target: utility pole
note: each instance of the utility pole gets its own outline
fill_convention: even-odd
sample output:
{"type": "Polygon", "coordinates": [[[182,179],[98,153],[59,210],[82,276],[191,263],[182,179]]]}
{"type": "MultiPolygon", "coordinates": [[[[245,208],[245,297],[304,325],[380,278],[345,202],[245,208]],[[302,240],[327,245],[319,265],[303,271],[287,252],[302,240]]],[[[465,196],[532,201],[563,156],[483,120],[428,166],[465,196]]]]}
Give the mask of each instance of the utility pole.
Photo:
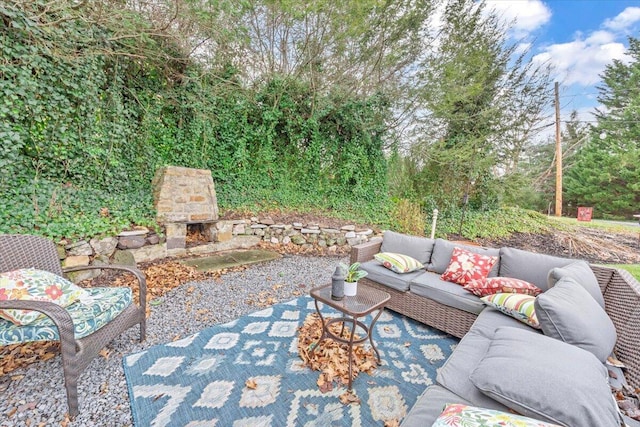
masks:
{"type": "Polygon", "coordinates": [[[559,86],[558,82],[555,82],[555,111],[556,121],[555,125],[556,137],[556,149],[555,153],[556,161],[556,175],[555,198],[555,216],[560,217],[562,216],[562,178],[563,180],[562,171],[562,154],[560,116],[559,93],[559,86]]]}

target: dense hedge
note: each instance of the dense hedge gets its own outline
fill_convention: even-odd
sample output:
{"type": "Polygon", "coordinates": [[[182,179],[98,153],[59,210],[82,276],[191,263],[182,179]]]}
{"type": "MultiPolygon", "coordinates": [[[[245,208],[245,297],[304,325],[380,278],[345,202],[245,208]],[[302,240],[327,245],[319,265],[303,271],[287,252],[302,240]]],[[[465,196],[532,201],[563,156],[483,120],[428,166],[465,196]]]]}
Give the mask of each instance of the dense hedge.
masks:
{"type": "MultiPolygon", "coordinates": [[[[75,237],[117,230],[134,223],[152,223],[151,179],[158,166],[171,165],[211,169],[222,208],[266,204],[270,206],[314,206],[327,209],[357,209],[365,216],[376,216],[386,204],[386,166],[382,143],[389,106],[383,96],[359,97],[334,86],[329,93],[317,93],[302,79],[272,75],[253,88],[242,84],[233,69],[209,70],[185,60],[170,64],[144,60],[126,55],[127,46],[109,40],[109,30],[66,15],[64,10],[38,15],[0,4],[0,99],[0,232],[35,232],[53,237],[75,237]]],[[[148,49],[172,49],[151,40],[148,49]]]]}

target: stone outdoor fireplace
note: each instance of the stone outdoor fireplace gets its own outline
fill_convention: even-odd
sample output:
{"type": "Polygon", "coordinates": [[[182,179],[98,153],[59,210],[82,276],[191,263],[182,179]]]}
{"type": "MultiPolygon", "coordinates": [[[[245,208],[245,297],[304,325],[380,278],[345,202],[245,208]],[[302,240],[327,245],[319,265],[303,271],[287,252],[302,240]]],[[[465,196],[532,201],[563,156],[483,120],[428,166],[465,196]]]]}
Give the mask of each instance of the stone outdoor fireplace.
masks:
{"type": "Polygon", "coordinates": [[[154,203],[157,213],[157,221],[165,227],[167,249],[185,248],[188,240],[195,241],[202,239],[208,242],[215,242],[217,233],[216,224],[218,220],[218,210],[215,189],[210,170],[195,169],[180,167],[168,166],[157,170],[152,183],[153,187],[154,203]],[[198,236],[189,239],[188,236],[198,236]]]}

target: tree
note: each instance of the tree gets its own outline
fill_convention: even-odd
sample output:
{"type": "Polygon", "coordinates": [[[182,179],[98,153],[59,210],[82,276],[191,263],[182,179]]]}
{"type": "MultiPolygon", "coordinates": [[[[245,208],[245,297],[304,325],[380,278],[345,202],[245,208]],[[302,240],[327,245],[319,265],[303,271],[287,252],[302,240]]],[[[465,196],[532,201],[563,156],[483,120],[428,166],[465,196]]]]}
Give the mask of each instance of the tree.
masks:
{"type": "Polygon", "coordinates": [[[575,165],[569,169],[566,175],[565,185],[566,199],[577,205],[593,206],[596,214],[605,216],[628,217],[637,212],[640,206],[640,39],[630,38],[627,52],[628,62],[617,60],[607,66],[601,77],[603,82],[598,88],[599,94],[598,99],[603,108],[596,111],[597,124],[587,144],[577,152],[575,165]]]}
{"type": "Polygon", "coordinates": [[[422,62],[418,88],[421,111],[420,126],[416,127],[417,142],[411,147],[410,156],[420,169],[415,185],[443,204],[456,204],[461,198],[469,196],[475,205],[495,204],[499,199],[502,176],[515,170],[526,143],[535,133],[544,117],[543,112],[551,97],[549,70],[526,61],[526,53],[516,54],[516,45],[508,45],[506,38],[508,26],[493,14],[485,10],[484,4],[468,0],[450,0],[446,7],[436,50],[422,62]]]}

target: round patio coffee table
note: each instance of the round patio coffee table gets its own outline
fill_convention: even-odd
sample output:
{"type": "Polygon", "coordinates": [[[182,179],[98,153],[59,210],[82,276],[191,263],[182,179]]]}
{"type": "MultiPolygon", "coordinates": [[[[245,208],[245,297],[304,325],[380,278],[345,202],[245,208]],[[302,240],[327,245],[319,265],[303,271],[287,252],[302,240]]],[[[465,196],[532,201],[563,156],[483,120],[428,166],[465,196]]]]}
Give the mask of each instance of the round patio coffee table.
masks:
{"type": "Polygon", "coordinates": [[[390,298],[389,293],[362,284],[358,284],[358,290],[356,296],[346,296],[340,301],[332,300],[331,295],[331,284],[312,289],[309,294],[314,298],[315,307],[323,326],[321,338],[311,350],[311,355],[324,339],[329,338],[349,345],[349,360],[348,364],[349,374],[348,390],[352,390],[352,374],[353,352],[354,345],[359,344],[368,340],[377,357],[378,363],[380,363],[380,355],[373,341],[372,330],[390,298]],[[340,317],[325,319],[320,311],[319,302],[328,305],[344,315],[340,317]],[[378,311],[369,326],[357,319],[366,316],[376,310],[378,311]],[[339,335],[334,334],[330,329],[330,324],[341,323],[342,327],[339,335]],[[344,337],[345,324],[351,323],[351,331],[348,338],[344,337]],[[356,330],[358,326],[364,333],[363,337],[355,339],[356,330]]]}

